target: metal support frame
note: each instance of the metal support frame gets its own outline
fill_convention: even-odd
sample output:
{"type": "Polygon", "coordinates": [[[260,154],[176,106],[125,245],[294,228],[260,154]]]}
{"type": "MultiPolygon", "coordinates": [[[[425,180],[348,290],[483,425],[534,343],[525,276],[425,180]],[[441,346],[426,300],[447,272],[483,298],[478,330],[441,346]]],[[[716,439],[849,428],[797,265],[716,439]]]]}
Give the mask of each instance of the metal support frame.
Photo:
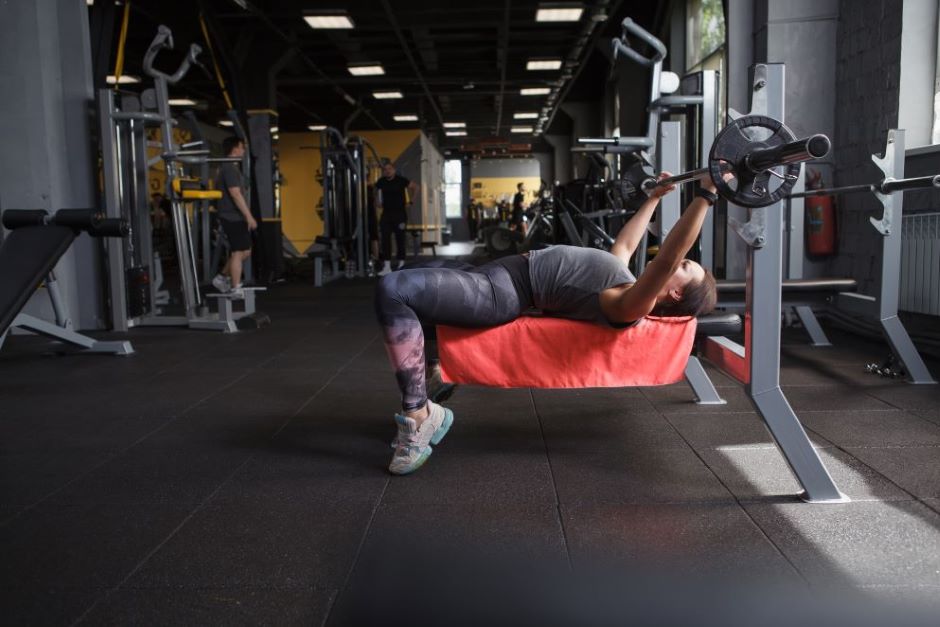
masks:
{"type": "MultiPolygon", "coordinates": [[[[705,354],[716,357],[717,364],[744,383],[747,395],[765,422],[786,461],[803,488],[802,498],[809,502],[844,502],[848,500],[837,488],[780,387],[779,379],[783,265],[782,261],[783,201],[772,205],[748,210],[749,222],[738,225],[736,230],[749,246],[746,268],[746,303],[744,319],[744,351],[727,340],[706,339],[705,354]]],[[[780,64],[759,64],[751,68],[751,115],[766,115],[782,121],[784,116],[784,66],[780,64]]]]}
{"type": "MultiPolygon", "coordinates": [[[[911,384],[935,384],[936,380],[931,376],[898,315],[901,261],[901,223],[903,216],[903,191],[883,194],[874,185],[871,190],[884,208],[881,219],[870,218],[870,222],[882,237],[881,272],[878,297],[848,292],[838,294],[836,304],[839,309],[865,317],[877,319],[894,355],[903,364],[911,384]]],[[[803,233],[804,229],[804,197],[796,196],[790,199],[790,210],[788,260],[789,278],[802,278],[804,255],[803,233]]],[[[883,180],[904,179],[905,152],[904,129],[889,129],[883,156],[872,154],[872,161],[881,171],[883,180]]],[[[793,307],[815,346],[831,346],[810,307],[804,305],[793,307]]],[[[801,180],[794,188],[793,195],[803,192],[801,180]]]]}
{"type": "MultiPolygon", "coordinates": [[[[870,222],[882,237],[882,257],[879,293],[877,298],[859,294],[840,294],[837,305],[841,308],[862,313],[877,318],[894,355],[903,365],[908,374],[908,381],[913,384],[936,384],[910,338],[898,315],[899,293],[900,284],[903,205],[903,192],[885,194],[875,191],[875,195],[884,208],[881,218],[870,217],[870,222]]],[[[893,129],[888,132],[884,156],[872,155],[872,160],[882,172],[885,179],[904,179],[905,133],[900,129],[893,129]]]]}
{"type": "Polygon", "coordinates": [[[130,341],[119,340],[115,341],[102,341],[74,331],[67,302],[62,298],[54,271],[50,271],[45,282],[45,288],[50,300],[55,318],[55,323],[27,314],[21,313],[16,316],[7,331],[0,336],[0,348],[13,328],[43,336],[80,349],[84,352],[91,353],[110,354],[126,356],[135,352],[130,341]]]}

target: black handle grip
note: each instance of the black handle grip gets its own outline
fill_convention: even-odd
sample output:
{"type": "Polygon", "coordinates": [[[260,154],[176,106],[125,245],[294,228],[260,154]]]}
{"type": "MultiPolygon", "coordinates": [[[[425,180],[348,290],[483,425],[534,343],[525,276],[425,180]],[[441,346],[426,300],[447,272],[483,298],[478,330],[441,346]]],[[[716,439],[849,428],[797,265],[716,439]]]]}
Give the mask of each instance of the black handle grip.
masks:
{"type": "Polygon", "coordinates": [[[48,217],[48,213],[44,210],[7,209],[2,213],[2,225],[10,230],[22,227],[35,226],[44,226],[48,217]]]}
{"type": "Polygon", "coordinates": [[[72,228],[77,231],[89,231],[95,228],[105,219],[105,215],[93,209],[63,209],[56,212],[50,223],[60,226],[64,226],[72,228]]]}

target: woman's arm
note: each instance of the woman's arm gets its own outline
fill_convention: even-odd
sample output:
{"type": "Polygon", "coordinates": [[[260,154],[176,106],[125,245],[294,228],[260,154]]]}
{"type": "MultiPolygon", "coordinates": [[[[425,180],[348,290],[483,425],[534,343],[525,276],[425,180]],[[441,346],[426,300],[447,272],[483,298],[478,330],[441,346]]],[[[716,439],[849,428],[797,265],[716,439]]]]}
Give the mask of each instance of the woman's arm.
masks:
{"type": "MultiPolygon", "coordinates": [[[[644,202],[632,217],[620,230],[611,248],[610,252],[627,263],[629,262],[640,243],[656,208],[664,195],[675,189],[675,185],[655,187],[648,199],[644,202]]],[[[660,179],[671,175],[667,171],[658,175],[660,179]]]]}
{"type": "MultiPolygon", "coordinates": [[[[632,287],[624,291],[613,305],[616,315],[614,320],[626,322],[636,320],[650,313],[654,308],[661,292],[697,239],[710,205],[704,198],[696,197],[689,205],[660,247],[659,253],[646,267],[643,273],[632,287]]],[[[715,194],[715,187],[710,180],[704,180],[701,187],[715,194]]]]}

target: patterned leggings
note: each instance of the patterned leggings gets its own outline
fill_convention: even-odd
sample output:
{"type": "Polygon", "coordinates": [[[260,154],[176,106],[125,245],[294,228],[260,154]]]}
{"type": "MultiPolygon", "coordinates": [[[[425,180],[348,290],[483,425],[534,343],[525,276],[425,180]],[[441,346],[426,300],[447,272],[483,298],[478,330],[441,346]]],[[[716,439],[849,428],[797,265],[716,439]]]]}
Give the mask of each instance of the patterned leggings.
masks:
{"type": "Polygon", "coordinates": [[[375,305],[378,321],[383,330],[385,346],[401,392],[403,410],[410,411],[422,408],[427,401],[425,379],[425,339],[422,325],[440,324],[463,327],[487,327],[506,323],[515,319],[531,306],[531,288],[528,282],[528,263],[518,255],[502,258],[478,267],[452,261],[432,261],[388,274],[381,279],[376,288],[375,305]]]}

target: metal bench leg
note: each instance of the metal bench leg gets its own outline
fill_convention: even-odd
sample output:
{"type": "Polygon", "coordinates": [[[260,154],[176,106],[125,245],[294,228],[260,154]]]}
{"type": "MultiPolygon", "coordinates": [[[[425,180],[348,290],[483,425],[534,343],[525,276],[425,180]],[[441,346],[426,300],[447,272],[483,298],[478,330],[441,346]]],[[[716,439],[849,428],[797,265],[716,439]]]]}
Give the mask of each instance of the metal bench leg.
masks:
{"type": "Polygon", "coordinates": [[[689,357],[685,371],[685,377],[696,397],[696,403],[702,405],[725,405],[726,401],[722,399],[705,371],[703,366],[698,358],[694,355],[689,357]]]}

